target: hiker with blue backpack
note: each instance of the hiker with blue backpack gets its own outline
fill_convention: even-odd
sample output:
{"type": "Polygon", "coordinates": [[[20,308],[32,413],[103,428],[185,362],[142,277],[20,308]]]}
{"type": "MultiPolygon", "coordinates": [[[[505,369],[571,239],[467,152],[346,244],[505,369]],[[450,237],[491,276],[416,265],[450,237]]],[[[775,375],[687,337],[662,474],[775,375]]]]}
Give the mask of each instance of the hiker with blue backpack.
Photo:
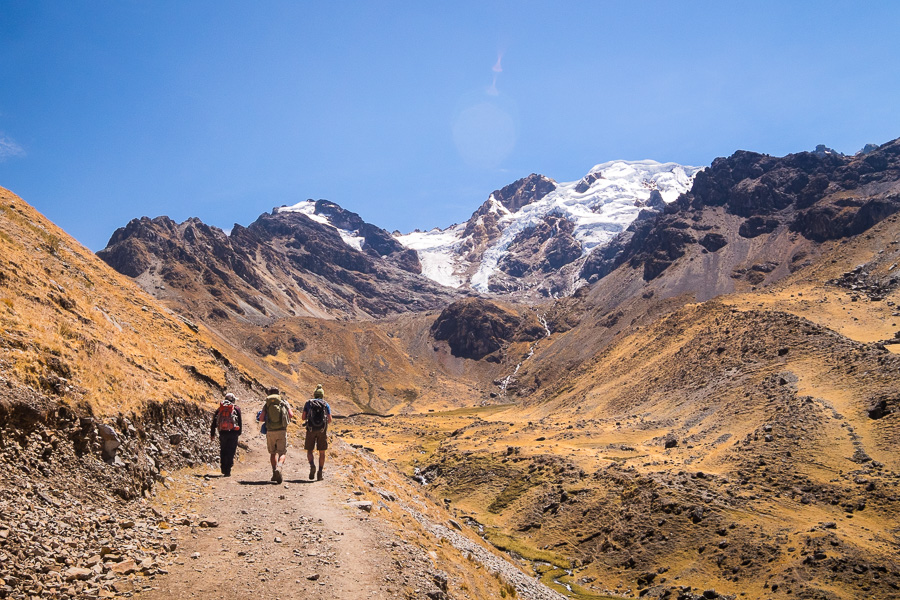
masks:
{"type": "Polygon", "coordinates": [[[262,422],[266,433],[267,449],[270,454],[270,460],[272,468],[272,481],[278,484],[282,483],[283,479],[282,471],[286,459],[287,441],[287,426],[293,420],[294,414],[289,404],[280,394],[278,388],[268,388],[266,402],[262,409],[257,415],[257,420],[262,422]]]}
{"type": "Polygon", "coordinates": [[[305,422],[306,434],[304,446],[307,452],[308,461],[310,466],[309,479],[323,480],[323,470],[325,462],[325,452],[328,448],[327,433],[327,427],[332,421],[331,410],[328,404],[324,399],[324,390],[320,383],[314,391],[313,398],[305,403],[300,419],[305,422]],[[319,464],[317,470],[314,458],[314,449],[319,450],[319,464]]]}
{"type": "Polygon", "coordinates": [[[230,477],[238,444],[238,439],[241,433],[242,423],[241,410],[236,405],[236,396],[232,393],[227,393],[213,416],[210,434],[211,440],[215,440],[217,430],[218,431],[220,444],[220,467],[223,477],[230,477]]]}

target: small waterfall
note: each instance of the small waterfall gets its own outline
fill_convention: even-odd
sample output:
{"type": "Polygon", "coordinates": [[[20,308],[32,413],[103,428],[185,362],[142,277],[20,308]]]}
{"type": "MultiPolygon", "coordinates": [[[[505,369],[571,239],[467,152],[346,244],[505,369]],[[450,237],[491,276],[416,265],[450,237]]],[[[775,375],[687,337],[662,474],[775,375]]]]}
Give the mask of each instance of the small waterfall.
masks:
{"type": "Polygon", "coordinates": [[[549,337],[552,333],[544,315],[538,315],[538,320],[545,330],[545,337],[549,337]]]}
{"type": "MultiPolygon", "coordinates": [[[[531,345],[527,354],[515,367],[512,373],[503,379],[499,385],[500,390],[503,395],[505,395],[509,384],[518,372],[523,364],[534,355],[536,349],[541,340],[537,340],[531,345]]],[[[544,339],[551,336],[551,331],[544,315],[539,314],[537,318],[541,325],[544,327],[545,333],[544,339]]]]}
{"type": "Polygon", "coordinates": [[[420,467],[415,467],[413,478],[424,486],[428,484],[426,477],[421,473],[420,467]]]}

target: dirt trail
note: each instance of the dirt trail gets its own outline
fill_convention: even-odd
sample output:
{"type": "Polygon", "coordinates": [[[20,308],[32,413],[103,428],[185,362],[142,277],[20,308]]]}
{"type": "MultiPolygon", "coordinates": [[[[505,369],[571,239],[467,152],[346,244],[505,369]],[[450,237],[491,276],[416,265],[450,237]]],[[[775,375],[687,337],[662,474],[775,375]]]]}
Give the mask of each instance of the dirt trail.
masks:
{"type": "Polygon", "coordinates": [[[183,527],[177,534],[177,558],[167,574],[157,576],[152,589],[140,594],[140,598],[165,600],[206,598],[243,599],[250,596],[277,599],[303,598],[376,599],[396,598],[399,590],[391,583],[399,580],[391,550],[399,545],[364,511],[346,503],[353,495],[343,488],[347,481],[347,468],[334,461],[326,465],[326,479],[320,482],[307,480],[308,468],[303,448],[291,447],[281,486],[270,482],[271,471],[262,436],[252,434],[241,437],[249,444],[250,452],[242,451],[230,478],[196,475],[205,485],[202,494],[189,499],[175,490],[174,499],[159,511],[198,515],[200,519],[213,519],[219,523],[216,527],[183,527]]]}

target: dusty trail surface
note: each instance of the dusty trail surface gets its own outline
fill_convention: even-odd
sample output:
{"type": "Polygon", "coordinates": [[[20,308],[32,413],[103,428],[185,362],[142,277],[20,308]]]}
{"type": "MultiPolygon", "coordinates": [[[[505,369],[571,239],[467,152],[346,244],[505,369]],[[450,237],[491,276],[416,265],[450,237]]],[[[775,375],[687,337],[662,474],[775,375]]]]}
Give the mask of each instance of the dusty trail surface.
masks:
{"type": "Polygon", "coordinates": [[[139,596],[144,599],[231,598],[264,597],[274,599],[305,598],[396,598],[399,591],[391,582],[400,580],[389,547],[395,556],[400,543],[389,541],[389,534],[364,511],[347,503],[353,496],[345,490],[348,468],[334,461],[326,465],[326,480],[309,482],[307,462],[302,448],[290,447],[282,485],[270,483],[271,469],[262,436],[253,434],[241,436],[251,451],[240,451],[241,459],[236,463],[230,478],[195,474],[197,494],[192,494],[182,485],[176,485],[167,498],[160,499],[160,513],[189,514],[194,524],[215,520],[215,527],[185,526],[176,534],[178,557],[167,573],[156,578],[153,588],[139,596]]]}

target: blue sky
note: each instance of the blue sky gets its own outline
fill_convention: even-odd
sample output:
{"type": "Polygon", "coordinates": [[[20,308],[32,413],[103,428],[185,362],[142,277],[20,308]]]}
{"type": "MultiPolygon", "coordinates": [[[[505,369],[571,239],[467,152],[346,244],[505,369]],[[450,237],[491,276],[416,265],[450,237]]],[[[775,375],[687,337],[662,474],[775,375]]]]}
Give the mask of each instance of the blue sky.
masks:
{"type": "Polygon", "coordinates": [[[10,188],[94,251],[104,247],[111,233],[134,217],[166,214],[179,221],[194,216],[228,230],[234,222],[249,224],[262,212],[309,198],[332,200],[389,230],[427,229],[465,220],[494,190],[534,171],[564,182],[580,178],[595,164],[614,159],[650,159],[702,166],[739,148],[780,155],[826,144],[845,153],[900,137],[900,2],[879,2],[379,2],[22,1],[0,0],[0,186],[10,188]]]}

